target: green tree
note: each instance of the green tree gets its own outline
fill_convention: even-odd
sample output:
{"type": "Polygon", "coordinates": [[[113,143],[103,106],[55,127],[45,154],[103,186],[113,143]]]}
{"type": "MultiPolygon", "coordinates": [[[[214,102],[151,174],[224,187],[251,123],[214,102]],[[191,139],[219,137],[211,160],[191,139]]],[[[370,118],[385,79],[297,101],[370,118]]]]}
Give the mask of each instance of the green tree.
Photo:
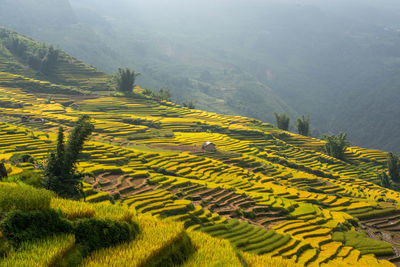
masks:
{"type": "Polygon", "coordinates": [[[302,117],[297,119],[296,124],[297,122],[297,127],[298,133],[304,136],[309,136],[310,134],[310,126],[309,122],[310,118],[309,116],[305,117],[307,116],[302,115],[302,117]]]}
{"type": "Polygon", "coordinates": [[[284,113],[279,114],[275,113],[274,112],[275,116],[277,125],[277,127],[282,130],[288,131],[289,127],[290,119],[288,115],[284,113]]]}
{"type": "Polygon", "coordinates": [[[392,185],[392,183],[390,177],[385,173],[387,172],[381,172],[378,176],[378,177],[380,181],[380,185],[383,187],[388,188],[390,189],[392,185]]]}
{"type": "Polygon", "coordinates": [[[390,178],[395,182],[400,182],[400,159],[399,155],[395,154],[390,152],[389,154],[388,152],[388,170],[390,178]]]}
{"type": "Polygon", "coordinates": [[[170,101],[171,99],[171,94],[170,89],[166,87],[167,88],[163,88],[159,89],[158,95],[157,95],[161,100],[165,100],[170,101]]]}
{"type": "Polygon", "coordinates": [[[0,181],[2,177],[3,178],[4,178],[8,176],[7,170],[5,166],[4,162],[0,162],[0,181]]]}
{"type": "Polygon", "coordinates": [[[135,84],[136,77],[140,75],[140,74],[129,68],[119,68],[117,73],[115,75],[115,79],[117,86],[117,90],[124,93],[131,93],[133,88],[135,84]]]}
{"type": "Polygon", "coordinates": [[[325,152],[329,155],[336,158],[340,159],[344,159],[344,154],[346,147],[350,145],[350,144],[347,140],[347,134],[345,133],[339,133],[337,136],[333,135],[324,135],[322,139],[326,141],[325,148],[325,152]]]}
{"type": "Polygon", "coordinates": [[[183,107],[186,107],[190,109],[195,109],[195,101],[193,101],[192,99],[188,101],[186,101],[182,103],[183,107]]]}
{"type": "Polygon", "coordinates": [[[20,40],[21,39],[14,37],[10,37],[12,38],[8,38],[5,42],[6,47],[15,55],[24,59],[27,48],[24,42],[20,40]]]}
{"type": "Polygon", "coordinates": [[[53,72],[58,59],[59,54],[58,50],[53,48],[53,46],[50,46],[47,51],[46,55],[43,58],[41,62],[41,71],[46,74],[49,74],[53,72]]]}
{"type": "Polygon", "coordinates": [[[76,162],[85,142],[89,137],[94,129],[94,125],[90,122],[90,116],[84,115],[79,118],[74,127],[71,131],[67,142],[65,145],[64,136],[64,129],[60,126],[58,134],[56,151],[50,154],[47,165],[45,168],[45,180],[47,189],[54,191],[60,196],[72,198],[78,196],[82,193],[82,182],[83,174],[76,171],[76,162]]]}

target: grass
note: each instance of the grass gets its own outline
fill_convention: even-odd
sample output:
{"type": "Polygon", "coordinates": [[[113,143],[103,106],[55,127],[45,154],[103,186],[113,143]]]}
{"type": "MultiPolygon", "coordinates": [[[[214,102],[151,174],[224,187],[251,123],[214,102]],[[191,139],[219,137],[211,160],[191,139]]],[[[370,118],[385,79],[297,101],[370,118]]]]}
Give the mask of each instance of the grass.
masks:
{"type": "Polygon", "coordinates": [[[64,235],[59,235],[50,237],[32,242],[26,242],[22,243],[20,247],[14,251],[13,251],[6,257],[0,261],[0,266],[4,267],[25,266],[49,266],[63,256],[74,244],[74,235],[66,235],[62,234],[64,235]]]}
{"type": "Polygon", "coordinates": [[[83,261],[82,266],[145,266],[153,257],[158,255],[163,249],[178,241],[183,237],[184,232],[183,225],[166,221],[159,220],[147,215],[142,215],[137,218],[141,232],[134,241],[126,244],[122,244],[115,247],[100,250],[93,253],[83,261]]]}
{"type": "Polygon", "coordinates": [[[17,209],[24,210],[38,210],[49,209],[50,207],[51,198],[55,196],[52,192],[42,189],[36,189],[26,185],[21,185],[13,183],[0,183],[0,206],[1,212],[6,212],[17,209]]]}
{"type": "Polygon", "coordinates": [[[237,252],[235,250],[227,240],[213,238],[208,235],[207,234],[195,231],[188,232],[188,234],[191,239],[193,244],[196,249],[196,252],[192,254],[183,266],[187,267],[194,266],[235,266],[240,266],[241,264],[240,260],[237,256],[237,252]]]}

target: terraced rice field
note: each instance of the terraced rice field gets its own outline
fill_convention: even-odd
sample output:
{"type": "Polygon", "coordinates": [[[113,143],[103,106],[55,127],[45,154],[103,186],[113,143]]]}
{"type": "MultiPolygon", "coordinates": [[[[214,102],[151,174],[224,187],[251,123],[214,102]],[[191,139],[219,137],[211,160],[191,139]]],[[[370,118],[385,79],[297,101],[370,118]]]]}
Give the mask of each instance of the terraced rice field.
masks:
{"type": "MultiPolygon", "coordinates": [[[[15,75],[3,72],[0,76],[0,159],[7,161],[16,153],[32,155],[38,163],[5,164],[13,174],[27,170],[36,170],[54,146],[57,128],[61,125],[69,129],[81,114],[91,114],[96,131],[85,147],[77,169],[88,174],[85,180],[86,201],[125,205],[142,216],[152,215],[181,222],[181,228],[165,232],[165,238],[159,245],[172,244],[186,238],[185,228],[200,253],[205,253],[201,243],[204,234],[222,239],[219,246],[232,254],[227,242],[237,248],[248,262],[263,262],[263,257],[254,258],[253,254],[289,259],[300,265],[315,266],[329,266],[335,264],[341,266],[392,265],[386,259],[397,261],[399,255],[400,193],[377,186],[377,174],[385,168],[385,152],[349,147],[346,152],[346,162],[326,156],[322,151],[323,141],[280,131],[271,125],[248,118],[223,115],[184,108],[171,102],[93,95],[82,96],[77,89],[73,95],[58,94],[48,95],[14,86],[15,75]],[[218,152],[205,152],[200,148],[204,141],[214,142],[218,152]],[[352,241],[356,235],[366,242],[376,240],[373,247],[352,241]],[[347,233],[344,237],[337,233],[347,233]]],[[[128,245],[96,253],[86,260],[83,266],[98,266],[106,262],[120,260],[122,265],[133,258],[139,265],[159,249],[155,247],[139,256],[134,253],[125,259],[115,258],[129,248],[150,246],[148,238],[128,245]]],[[[192,256],[186,264],[202,262],[202,257],[192,256]]],[[[151,230],[145,230],[142,235],[152,235],[151,230]]],[[[69,237],[61,237],[67,243],[69,237]]],[[[237,263],[238,257],[231,260],[237,263]]]]}

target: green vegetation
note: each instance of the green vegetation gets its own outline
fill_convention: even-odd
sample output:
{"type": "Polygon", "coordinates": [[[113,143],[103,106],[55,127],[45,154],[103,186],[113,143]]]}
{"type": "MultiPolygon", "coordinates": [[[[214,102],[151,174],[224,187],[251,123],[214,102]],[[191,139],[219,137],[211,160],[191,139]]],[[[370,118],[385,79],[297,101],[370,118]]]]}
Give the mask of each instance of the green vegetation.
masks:
{"type": "Polygon", "coordinates": [[[388,165],[388,170],[390,178],[395,182],[400,182],[400,159],[399,155],[392,153],[388,153],[387,163],[388,165]]]}
{"type": "MultiPolygon", "coordinates": [[[[386,247],[381,244],[371,247],[360,246],[350,238],[333,239],[331,235],[362,229],[365,225],[377,235],[398,231],[400,193],[378,185],[380,180],[379,173],[387,170],[387,154],[381,151],[348,146],[344,152],[345,162],[322,153],[326,141],[283,131],[269,124],[250,118],[218,114],[195,109],[183,108],[177,104],[144,95],[145,90],[137,86],[133,92],[141,97],[119,97],[107,92],[68,94],[63,90],[50,94],[14,81],[24,76],[0,72],[0,101],[10,104],[0,107],[0,157],[8,174],[2,196],[1,219],[9,217],[10,233],[22,233],[14,242],[12,235],[0,230],[0,253],[8,265],[13,260],[24,266],[31,266],[33,262],[54,266],[144,266],[205,264],[207,257],[221,257],[226,262],[241,262],[250,266],[265,266],[271,256],[278,256],[300,265],[344,264],[359,266],[392,266],[390,262],[376,259],[386,247]],[[216,154],[202,151],[202,146],[208,140],[218,148],[216,154]],[[28,186],[24,183],[40,187],[44,175],[47,188],[51,183],[58,195],[53,192],[28,186]],[[41,222],[50,213],[54,220],[48,220],[49,233],[43,233],[41,222]],[[227,252],[225,258],[214,251],[219,243],[227,252]],[[58,231],[61,220],[73,228],[58,231]],[[19,222],[23,221],[28,232],[22,231],[19,222]],[[64,136],[64,129],[71,129],[68,137],[64,136]],[[204,231],[199,235],[191,234],[196,230],[204,231]],[[63,199],[59,197],[75,198],[80,201],[63,199]],[[44,174],[40,165],[45,165],[44,174]],[[33,252],[40,253],[32,258],[33,252]]],[[[44,80],[36,80],[34,84],[45,84],[44,80]]],[[[369,237],[359,237],[368,243],[369,237]]],[[[73,83],[77,76],[70,76],[73,83]]]]}
{"type": "Polygon", "coordinates": [[[56,65],[59,54],[59,51],[52,46],[45,46],[43,43],[41,46],[33,48],[24,40],[16,35],[9,35],[4,41],[6,48],[10,51],[16,56],[28,64],[31,68],[44,74],[49,75],[53,72],[56,65]]]}
{"type": "Polygon", "coordinates": [[[0,180],[8,176],[7,170],[4,164],[4,162],[0,162],[0,180]]]}
{"type": "Polygon", "coordinates": [[[10,183],[0,183],[0,212],[8,212],[14,210],[42,210],[50,208],[50,201],[54,194],[49,191],[42,189],[35,189],[29,186],[24,185],[18,186],[14,184],[10,183]]]}
{"type": "Polygon", "coordinates": [[[66,197],[75,197],[82,194],[82,183],[83,174],[76,172],[76,164],[80,153],[83,148],[84,142],[89,138],[95,126],[90,121],[90,117],[87,115],[82,115],[75,124],[74,128],[72,129],[66,146],[64,148],[64,131],[62,127],[59,128],[57,143],[57,151],[51,153],[45,170],[46,182],[46,188],[56,192],[58,195],[66,197]]]}
{"type": "Polygon", "coordinates": [[[288,115],[284,113],[278,114],[279,113],[274,113],[276,120],[276,124],[279,129],[287,131],[289,130],[289,127],[290,119],[288,115]]]}
{"type": "Polygon", "coordinates": [[[296,123],[298,133],[304,136],[309,136],[310,134],[310,126],[309,119],[310,121],[310,116],[305,117],[303,114],[301,118],[297,118],[296,123]]]}
{"type": "Polygon", "coordinates": [[[389,189],[392,188],[392,182],[390,178],[386,172],[382,172],[378,175],[379,181],[380,179],[380,184],[382,187],[389,188],[389,189]]]}
{"type": "Polygon", "coordinates": [[[143,94],[148,96],[154,99],[158,100],[162,100],[171,101],[171,96],[172,96],[169,88],[160,88],[157,93],[157,91],[154,91],[150,89],[147,88],[143,90],[143,94]]]}
{"type": "Polygon", "coordinates": [[[126,242],[133,240],[138,233],[140,227],[135,223],[128,224],[127,222],[123,222],[108,220],[99,219],[93,218],[86,219],[80,220],[76,226],[75,233],[76,243],[82,245],[89,250],[84,254],[86,254],[98,249],[107,247],[121,243],[126,242]]]}
{"type": "Polygon", "coordinates": [[[185,107],[190,108],[188,109],[193,109],[195,108],[195,104],[196,102],[194,100],[190,99],[191,100],[182,102],[182,106],[185,107]]]}
{"type": "Polygon", "coordinates": [[[1,226],[1,231],[8,241],[12,242],[13,245],[18,247],[22,242],[34,240],[60,233],[68,233],[72,232],[73,228],[72,224],[67,220],[61,217],[60,213],[49,209],[46,210],[34,211],[15,210],[8,213],[3,220],[1,226]]]}
{"type": "Polygon", "coordinates": [[[350,246],[360,250],[361,254],[366,254],[373,253],[380,256],[389,255],[393,255],[393,250],[392,245],[386,242],[375,240],[371,240],[365,233],[353,231],[348,231],[346,232],[334,232],[332,236],[333,240],[343,242],[346,246],[350,246]]]}
{"type": "Polygon", "coordinates": [[[337,136],[333,135],[325,135],[321,138],[326,141],[325,147],[325,151],[329,156],[334,157],[338,159],[344,159],[345,150],[350,144],[347,140],[347,134],[343,133],[339,133],[337,136]]]}
{"type": "Polygon", "coordinates": [[[133,87],[134,89],[136,77],[140,75],[140,74],[129,68],[119,68],[117,73],[115,74],[114,78],[116,82],[116,89],[121,92],[124,93],[132,93],[133,87]]]}

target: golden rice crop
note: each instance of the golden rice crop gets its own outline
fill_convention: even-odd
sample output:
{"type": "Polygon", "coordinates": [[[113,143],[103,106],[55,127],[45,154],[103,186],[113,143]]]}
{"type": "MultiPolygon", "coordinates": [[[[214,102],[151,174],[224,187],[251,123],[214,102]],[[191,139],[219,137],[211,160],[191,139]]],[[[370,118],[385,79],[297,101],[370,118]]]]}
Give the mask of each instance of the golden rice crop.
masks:
{"type": "Polygon", "coordinates": [[[124,221],[129,222],[136,220],[136,214],[134,210],[129,208],[125,205],[113,205],[110,203],[91,203],[80,201],[76,201],[57,198],[53,198],[51,201],[51,208],[55,209],[59,209],[65,214],[67,218],[71,219],[84,218],[94,217],[95,216],[99,218],[106,218],[114,220],[124,221]]]}
{"type": "Polygon", "coordinates": [[[31,267],[48,266],[56,261],[60,257],[61,257],[74,245],[75,241],[74,235],[56,235],[58,236],[48,237],[48,238],[32,242],[26,242],[22,243],[20,247],[16,250],[11,252],[8,256],[0,261],[0,267],[13,267],[17,266],[26,267],[31,267]]]}
{"type": "Polygon", "coordinates": [[[29,210],[38,210],[47,209],[50,207],[50,203],[51,197],[55,196],[54,193],[44,189],[36,189],[30,186],[24,185],[20,185],[13,183],[0,183],[0,209],[3,213],[14,209],[29,210]]]}
{"type": "Polygon", "coordinates": [[[272,257],[268,255],[258,255],[244,252],[242,255],[243,259],[247,262],[249,266],[254,267],[295,267],[300,265],[296,264],[293,260],[282,259],[284,258],[278,257],[272,257]]]}
{"type": "Polygon", "coordinates": [[[195,231],[191,231],[187,233],[191,239],[193,244],[197,251],[189,257],[189,259],[182,265],[187,267],[198,266],[205,266],[203,267],[212,266],[241,266],[241,263],[229,241],[225,239],[220,239],[212,237],[207,234],[201,232],[195,231]]]}
{"type": "Polygon", "coordinates": [[[140,215],[138,218],[140,233],[134,241],[122,244],[117,246],[99,250],[93,253],[83,261],[82,266],[116,266],[120,267],[125,266],[143,266],[153,256],[167,246],[168,246],[178,238],[184,231],[183,225],[167,220],[159,220],[149,215],[140,215]]]}

